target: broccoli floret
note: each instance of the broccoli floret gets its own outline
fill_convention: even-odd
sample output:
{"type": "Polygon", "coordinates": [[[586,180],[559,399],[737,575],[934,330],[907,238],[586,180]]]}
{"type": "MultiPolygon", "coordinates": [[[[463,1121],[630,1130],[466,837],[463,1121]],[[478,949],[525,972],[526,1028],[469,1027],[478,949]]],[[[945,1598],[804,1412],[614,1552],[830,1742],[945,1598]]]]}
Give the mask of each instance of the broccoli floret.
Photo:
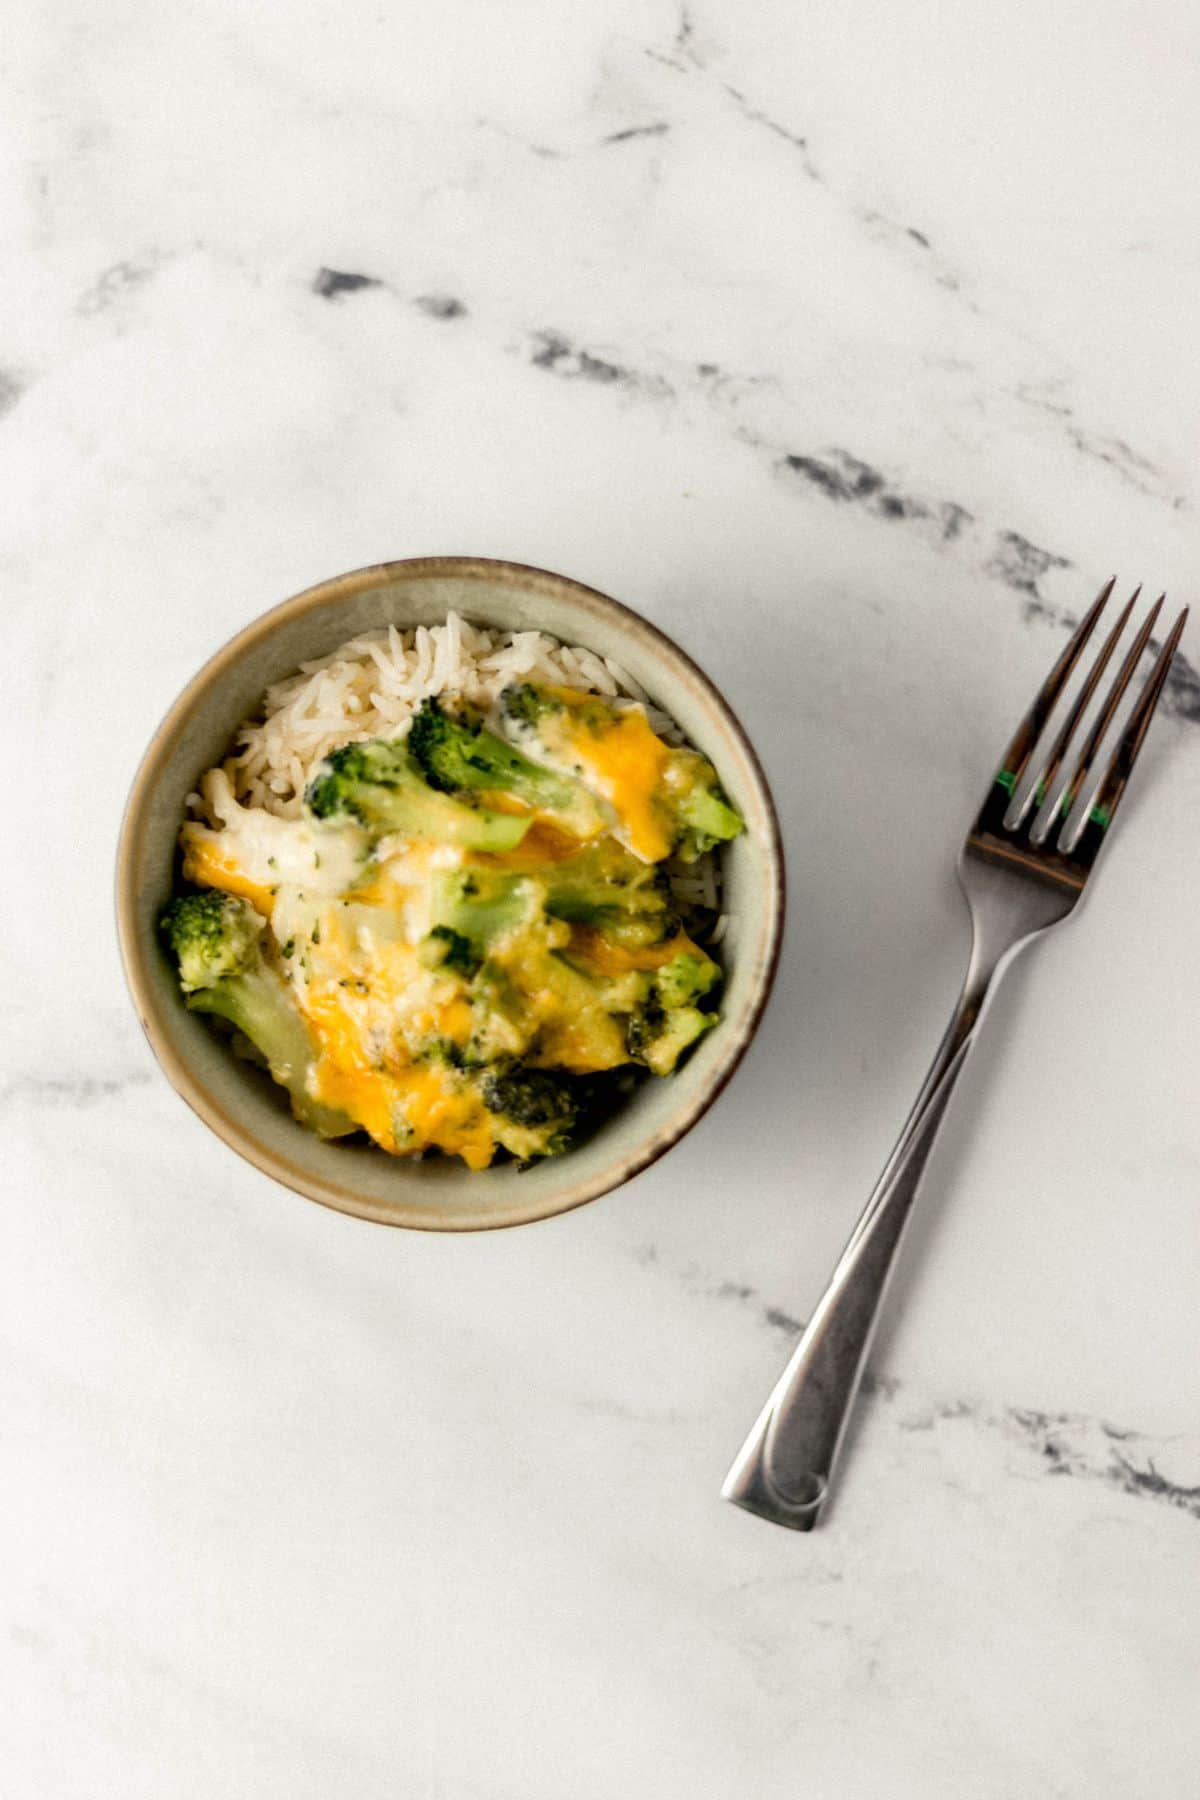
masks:
{"type": "Polygon", "coordinates": [[[559,714],[564,710],[562,701],[531,683],[510,684],[501,692],[500,701],[502,712],[517,725],[536,728],[545,717],[559,714]]]}
{"type": "Polygon", "coordinates": [[[609,942],[633,950],[662,942],[676,934],[679,922],[665,878],[657,867],[641,862],[608,839],[573,856],[526,872],[479,868],[440,872],[433,881],[433,923],[467,939],[478,954],[504,933],[527,924],[541,906],[549,919],[594,927],[609,942]]]}
{"type": "Polygon", "coordinates": [[[445,792],[498,791],[510,794],[534,810],[553,816],[578,835],[595,834],[605,823],[593,797],[572,778],[543,768],[484,726],[480,714],[463,705],[451,713],[437,698],[427,698],[413,720],[407,744],[430,786],[445,792]]]}
{"type": "Polygon", "coordinates": [[[266,921],[248,902],[214,889],[175,897],[161,912],[159,923],[161,931],[178,964],[180,984],[186,994],[213,988],[215,984],[236,976],[261,958],[260,938],[266,921]]]}
{"type": "Polygon", "coordinates": [[[569,1126],[575,1115],[576,1103],[567,1084],[551,1072],[518,1066],[503,1072],[490,1072],[483,1080],[484,1102],[490,1112],[497,1114],[503,1113],[521,1126],[569,1126]]]}
{"type": "Polygon", "coordinates": [[[693,1006],[665,1009],[657,999],[653,1000],[630,1016],[626,1030],[626,1045],[631,1057],[657,1075],[666,1076],[674,1071],[684,1051],[719,1021],[716,1013],[706,1013],[693,1006]]]}
{"type": "Polygon", "coordinates": [[[307,1091],[306,1078],[314,1052],[305,1023],[279,973],[264,958],[262,946],[263,918],[247,900],[213,889],[175,897],[160,914],[160,930],[178,965],[180,982],[190,1010],[218,1015],[242,1032],[265,1058],[274,1079],[288,1090],[296,1116],[323,1136],[343,1136],[357,1128],[346,1116],[315,1101],[307,1091]]]}
{"type": "Polygon", "coordinates": [[[690,748],[673,749],[663,774],[663,800],[673,819],[676,835],[675,854],[685,861],[693,861],[705,852],[738,835],[744,828],[744,823],[721,789],[715,769],[706,757],[690,748]]]}
{"type": "Polygon", "coordinates": [[[717,783],[715,773],[709,766],[708,773],[710,778],[697,784],[679,800],[675,809],[680,831],[675,853],[685,861],[693,861],[718,844],[736,837],[745,827],[740,815],[728,804],[717,783]]]}
{"type": "Polygon", "coordinates": [[[464,941],[471,956],[478,962],[480,954],[494,939],[529,918],[538,901],[537,888],[524,876],[485,869],[440,871],[432,883],[432,917],[435,922],[431,935],[441,932],[464,941]]]}
{"type": "Polygon", "coordinates": [[[578,1112],[576,1099],[569,1082],[550,1071],[526,1068],[519,1065],[505,1071],[486,1074],[482,1083],[483,1102],[494,1118],[494,1130],[499,1141],[520,1159],[559,1154],[569,1148],[578,1112]]]}
{"type": "Polygon", "coordinates": [[[656,992],[663,1007],[669,1010],[695,1004],[709,994],[721,983],[722,972],[718,964],[700,953],[681,951],[658,970],[655,979],[656,992]]]}
{"type": "MultiPolygon", "coordinates": [[[[674,853],[686,861],[693,861],[707,850],[740,834],[745,824],[722,791],[715,769],[708,759],[692,749],[674,748],[667,753],[655,799],[665,828],[672,833],[674,853]]],[[[591,694],[570,705],[554,693],[527,682],[503,690],[500,706],[518,732],[555,742],[563,715],[570,712],[570,730],[580,727],[602,735],[622,720],[622,709],[606,699],[591,694]]]]}
{"type": "Polygon", "coordinates": [[[393,832],[489,852],[508,852],[522,842],[530,820],[471,807],[429,787],[404,741],[375,739],[338,748],[324,761],[304,795],[310,815],[321,820],[353,817],[377,833],[393,832]]]}
{"type": "Polygon", "coordinates": [[[679,922],[665,877],[655,865],[644,863],[609,839],[547,867],[541,875],[546,891],[546,911],[550,916],[599,929],[605,936],[627,948],[638,948],[664,941],[676,932],[679,922]]]}
{"type": "Polygon", "coordinates": [[[465,1066],[478,1067],[514,1059],[523,1054],[529,1042],[531,1025],[524,996],[505,968],[495,960],[485,959],[471,982],[472,1031],[464,1052],[465,1066]]]}
{"type": "Polygon", "coordinates": [[[627,1030],[627,1044],[631,1057],[657,1075],[666,1076],[674,1072],[684,1051],[717,1023],[717,1015],[686,1007],[665,1011],[651,1007],[631,1016],[627,1030]]]}
{"type": "Polygon", "coordinates": [[[658,1076],[670,1074],[676,1067],[683,1052],[718,1022],[718,1015],[696,1004],[715,993],[723,977],[719,966],[700,952],[682,951],[657,970],[648,998],[633,1010],[627,1027],[626,1042],[631,1055],[658,1076]]]}
{"type": "Polygon", "coordinates": [[[598,731],[604,730],[620,719],[622,710],[605,697],[583,690],[556,690],[525,682],[510,685],[501,692],[500,710],[519,732],[539,733],[546,724],[568,715],[573,723],[598,731]]]}
{"type": "Polygon", "coordinates": [[[436,925],[418,947],[419,960],[430,970],[445,969],[458,973],[469,979],[479,967],[480,959],[468,937],[445,925],[436,925]]]}
{"type": "Polygon", "coordinates": [[[435,1036],[425,1040],[413,1054],[413,1061],[421,1064],[456,1069],[461,1069],[467,1066],[467,1058],[462,1046],[443,1036],[435,1036]]]}

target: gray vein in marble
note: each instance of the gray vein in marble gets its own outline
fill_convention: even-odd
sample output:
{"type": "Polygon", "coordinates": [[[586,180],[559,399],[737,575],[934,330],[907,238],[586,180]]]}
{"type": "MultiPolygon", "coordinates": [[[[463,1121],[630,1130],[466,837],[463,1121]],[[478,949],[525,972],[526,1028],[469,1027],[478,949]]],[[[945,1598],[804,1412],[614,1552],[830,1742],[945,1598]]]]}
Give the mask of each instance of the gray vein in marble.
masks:
{"type": "MultiPolygon", "coordinates": [[[[1140,1467],[1130,1454],[1113,1447],[1113,1443],[1149,1443],[1141,1434],[1124,1429],[1115,1429],[1077,1415],[1011,1408],[998,1418],[986,1415],[985,1422],[1018,1436],[1044,1460],[1048,1473],[1102,1480],[1128,1494],[1161,1500],[1200,1519],[1200,1485],[1186,1485],[1170,1480],[1160,1472],[1149,1449],[1143,1453],[1140,1467]],[[1093,1447],[1097,1434],[1107,1445],[1107,1458],[1093,1447]]],[[[985,1416],[968,1412],[965,1416],[985,1416]]]]}
{"type": "Polygon", "coordinates": [[[98,314],[109,310],[132,291],[146,284],[156,272],[157,261],[152,258],[139,260],[123,260],[111,265],[83,295],[78,304],[79,313],[86,316],[98,314]]]}
{"type": "Polygon", "coordinates": [[[529,360],[533,366],[567,380],[579,379],[604,385],[614,385],[663,398],[669,397],[672,391],[665,379],[615,362],[574,344],[558,330],[545,329],[534,332],[529,360]]]}
{"type": "Polygon", "coordinates": [[[29,384],[14,371],[0,368],[0,417],[2,417],[14,408],[29,384]]]}
{"type": "MultiPolygon", "coordinates": [[[[713,81],[746,122],[781,138],[800,154],[805,176],[824,187],[845,204],[851,217],[882,247],[892,252],[919,249],[923,254],[919,259],[906,258],[910,265],[924,272],[942,289],[957,296],[959,303],[975,316],[986,318],[985,308],[964,291],[965,281],[937,252],[926,233],[913,226],[892,221],[874,207],[856,202],[852,196],[840,192],[827,181],[813,154],[808,137],[757,106],[745,90],[716,72],[717,55],[701,47],[690,8],[682,4],[670,52],[643,45],[643,55],[680,73],[697,73],[713,81]]],[[[1166,497],[1176,510],[1187,507],[1186,496],[1165,494],[1163,473],[1121,439],[1089,432],[1073,421],[1066,428],[1067,439],[1079,453],[1110,466],[1118,477],[1152,497],[1166,497]]],[[[1038,401],[1018,389],[1018,397],[1036,405],[1038,401]]],[[[1069,418],[1072,409],[1053,408],[1069,418]]]]}
{"type": "Polygon", "coordinates": [[[1025,406],[1059,420],[1069,443],[1082,455],[1105,464],[1126,484],[1151,498],[1166,500],[1173,510],[1187,510],[1187,496],[1174,492],[1167,473],[1122,438],[1090,431],[1078,422],[1073,406],[1032,383],[1023,383],[1014,390],[1015,397],[1025,406]]]}
{"type": "MultiPolygon", "coordinates": [[[[860,1389],[867,1402],[895,1405],[898,1429],[913,1433],[933,1432],[963,1422],[979,1425],[1036,1454],[1045,1473],[1099,1481],[1132,1496],[1158,1500],[1200,1518],[1200,1486],[1178,1482],[1163,1474],[1156,1461],[1171,1440],[1157,1440],[1137,1431],[1081,1415],[1015,1407],[994,1410],[965,1398],[931,1404],[921,1402],[898,1377],[867,1369],[860,1389]]],[[[726,1280],[708,1288],[696,1279],[695,1269],[684,1271],[685,1283],[695,1291],[751,1308],[763,1323],[793,1344],[804,1330],[804,1322],[766,1300],[751,1284],[726,1280]]],[[[659,1261],[653,1245],[647,1245],[635,1254],[644,1266],[659,1261]]]]}
{"type": "Polygon", "coordinates": [[[451,295],[438,294],[417,295],[413,303],[417,308],[428,316],[441,320],[450,320],[467,316],[469,310],[463,301],[451,295]]]}
{"type": "Polygon", "coordinates": [[[475,127],[491,132],[542,160],[566,160],[569,153],[558,147],[526,138],[515,132],[499,122],[487,116],[478,116],[474,121],[475,127]]]}
{"type": "Polygon", "coordinates": [[[956,538],[972,516],[967,509],[953,502],[928,502],[898,491],[879,470],[844,450],[834,449],[821,458],[806,453],[788,452],[782,458],[782,467],[814,486],[829,499],[840,502],[857,502],[875,515],[888,520],[933,520],[942,539],[956,538]]]}
{"type": "Polygon", "coordinates": [[[1180,494],[1169,495],[1166,491],[1167,479],[1161,470],[1122,439],[1115,437],[1107,438],[1089,433],[1076,424],[1067,426],[1067,434],[1074,447],[1084,455],[1100,461],[1115,471],[1121,479],[1141,492],[1155,498],[1168,498],[1173,508],[1179,510],[1186,506],[1186,498],[1180,494]]]}
{"type": "Polygon", "coordinates": [[[666,118],[615,128],[597,138],[589,137],[586,141],[567,144],[552,144],[522,136],[491,118],[480,117],[475,120],[476,127],[492,132],[542,160],[570,162],[639,140],[665,138],[671,133],[672,123],[666,118]]]}
{"type": "MultiPolygon", "coordinates": [[[[1181,651],[1177,649],[1159,703],[1160,709],[1165,716],[1174,717],[1190,723],[1200,723],[1200,673],[1181,651]]],[[[1023,607],[1023,615],[1028,622],[1044,622],[1072,633],[1079,625],[1079,617],[1071,611],[1048,604],[1033,591],[1023,607]]],[[[1161,640],[1151,637],[1146,648],[1152,657],[1161,650],[1161,640]]]]}
{"type": "MultiPolygon", "coordinates": [[[[828,499],[838,503],[852,502],[886,521],[916,523],[932,529],[942,543],[960,538],[975,521],[971,512],[955,501],[923,499],[900,490],[881,471],[845,450],[834,449],[819,457],[806,453],[786,452],[776,467],[801,478],[828,499]]],[[[1048,572],[1072,568],[1071,559],[1037,545],[1015,531],[1003,529],[996,533],[982,571],[1037,603],[1040,599],[1039,582],[1048,572]]]]}
{"type": "Polygon", "coordinates": [[[742,117],[752,124],[758,125],[783,140],[799,152],[804,173],[811,181],[820,182],[822,178],[809,150],[807,138],[755,106],[742,91],[723,79],[720,84],[722,90],[734,103],[742,117]]]}
{"type": "MultiPolygon", "coordinates": [[[[799,154],[806,178],[825,187],[829,185],[815,159],[808,136],[759,107],[745,90],[713,70],[716,58],[701,48],[689,8],[681,6],[679,23],[669,55],[648,47],[644,54],[680,72],[692,71],[709,77],[749,125],[761,128],[787,143],[799,154]]],[[[948,292],[960,293],[964,283],[936,252],[929,237],[914,226],[896,223],[874,208],[846,200],[851,215],[875,241],[892,250],[910,251],[915,244],[925,255],[916,264],[948,292]]],[[[965,302],[972,312],[980,312],[974,300],[965,302]]]]}
{"type": "MultiPolygon", "coordinates": [[[[936,284],[950,292],[959,293],[962,287],[961,278],[944,262],[925,233],[910,225],[898,223],[873,208],[856,209],[855,215],[875,242],[905,255],[907,261],[932,277],[936,284]]],[[[978,310],[971,302],[972,310],[978,310]]]]}
{"type": "Polygon", "coordinates": [[[704,66],[695,42],[695,26],[689,9],[686,4],[680,4],[678,22],[668,52],[652,46],[643,46],[643,54],[648,58],[676,70],[685,71],[689,66],[699,68],[704,66]]]}
{"type": "MultiPolygon", "coordinates": [[[[391,284],[383,279],[357,272],[336,270],[322,265],[311,283],[311,291],[326,300],[339,302],[347,296],[371,290],[383,290],[397,298],[391,284]]],[[[449,321],[469,316],[469,310],[465,302],[456,296],[440,291],[414,295],[408,303],[427,317],[441,321],[449,321]]]]}
{"type": "Polygon", "coordinates": [[[1051,569],[1066,569],[1072,567],[1071,560],[1036,545],[1020,534],[1010,530],[998,532],[995,549],[985,566],[985,572],[1019,592],[1037,599],[1039,595],[1038,581],[1051,569]]]}
{"type": "Polygon", "coordinates": [[[22,1104],[37,1108],[88,1108],[133,1089],[147,1086],[153,1078],[151,1072],[138,1070],[112,1077],[102,1078],[83,1075],[55,1077],[17,1076],[0,1086],[0,1109],[22,1104]]]}
{"type": "Polygon", "coordinates": [[[721,76],[713,74],[707,54],[701,49],[690,10],[685,5],[680,8],[679,21],[669,54],[647,46],[645,54],[652,59],[681,72],[693,71],[711,76],[719,89],[731,101],[742,118],[783,140],[799,153],[804,172],[809,179],[820,183],[822,178],[812,158],[806,137],[757,106],[743,90],[721,76]]]}
{"type": "MultiPolygon", "coordinates": [[[[1160,701],[1160,706],[1165,714],[1192,723],[1200,723],[1200,673],[1181,651],[1177,650],[1173,658],[1170,671],[1160,701]]],[[[1149,648],[1153,654],[1160,648],[1156,639],[1151,639],[1149,648]]]]}
{"type": "MultiPolygon", "coordinates": [[[[799,482],[832,504],[857,506],[886,523],[903,524],[940,546],[957,543],[981,558],[982,573],[1022,596],[1024,618],[1041,617],[1072,630],[1079,620],[1045,601],[1042,586],[1046,578],[1075,568],[1071,558],[1034,542],[1016,530],[1003,528],[982,540],[972,511],[956,501],[915,495],[871,463],[838,446],[815,452],[784,449],[745,423],[739,404],[756,387],[775,385],[771,377],[735,377],[707,360],[672,365],[672,379],[578,345],[557,329],[534,332],[531,365],[560,377],[619,387],[650,399],[670,399],[688,387],[734,416],[733,433],[753,450],[769,459],[776,474],[799,482]]],[[[1200,723],[1200,672],[1177,651],[1161,702],[1165,715],[1200,723]]]]}
{"type": "Polygon", "coordinates": [[[666,135],[671,129],[669,121],[658,121],[653,123],[625,128],[606,135],[602,141],[606,145],[617,145],[641,138],[666,135]]]}
{"type": "Polygon", "coordinates": [[[312,282],[312,291],[326,300],[338,300],[348,294],[383,286],[381,279],[361,273],[337,270],[322,265],[312,282]]]}
{"type": "MultiPolygon", "coordinates": [[[[702,395],[736,415],[734,434],[753,450],[770,458],[773,469],[790,480],[795,478],[834,504],[855,504],[885,522],[906,524],[940,545],[977,536],[973,512],[957,501],[914,495],[864,459],[838,446],[816,453],[786,449],[746,424],[739,414],[739,402],[756,387],[774,385],[771,377],[733,377],[711,361],[677,365],[673,380],[576,345],[556,328],[534,332],[531,364],[560,376],[618,386],[651,398],[672,398],[679,380],[685,388],[691,376],[700,378],[702,395]]],[[[1046,575],[1074,567],[1070,558],[1038,545],[1016,531],[1003,528],[995,533],[984,555],[982,571],[1030,600],[1041,600],[1040,582],[1046,575]]],[[[1176,675],[1176,712],[1183,712],[1178,690],[1189,680],[1186,668],[1176,675]]],[[[1194,698],[1200,705],[1200,682],[1194,698]]]]}

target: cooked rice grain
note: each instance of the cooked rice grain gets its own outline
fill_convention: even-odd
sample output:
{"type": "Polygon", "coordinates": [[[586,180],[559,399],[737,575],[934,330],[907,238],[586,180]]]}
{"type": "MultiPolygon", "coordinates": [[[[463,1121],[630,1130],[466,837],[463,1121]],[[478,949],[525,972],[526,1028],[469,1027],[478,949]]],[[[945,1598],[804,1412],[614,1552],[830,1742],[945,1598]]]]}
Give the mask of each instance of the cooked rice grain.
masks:
{"type": "MultiPolygon", "coordinates": [[[[641,686],[616,662],[534,630],[506,633],[475,626],[453,611],[443,624],[402,631],[393,626],[359,635],[266,691],[260,717],[240,728],[232,757],[223,765],[239,801],[289,818],[300,815],[304,791],[322,760],[345,743],[381,736],[404,737],[421,702],[432,695],[455,691],[486,710],[494,705],[506,686],[525,677],[591,692],[644,707],[652,729],[672,744],[685,741],[674,721],[651,703],[641,686]]],[[[670,864],[667,871],[681,907],[716,915],[720,905],[719,859],[710,854],[691,864],[670,864]]],[[[189,809],[203,813],[203,799],[198,793],[189,797],[189,809]]]]}
{"type": "Polygon", "coordinates": [[[340,745],[377,736],[403,737],[420,702],[430,696],[454,690],[483,708],[492,707],[506,685],[528,677],[645,705],[653,729],[673,742],[682,742],[682,735],[668,717],[648,703],[642,688],[617,664],[581,647],[566,646],[547,634],[534,631],[505,633],[475,626],[451,611],[444,624],[400,632],[394,625],[355,638],[266,691],[262,718],[242,727],[228,771],[240,800],[285,816],[298,816],[305,787],[320,762],[340,745]]]}

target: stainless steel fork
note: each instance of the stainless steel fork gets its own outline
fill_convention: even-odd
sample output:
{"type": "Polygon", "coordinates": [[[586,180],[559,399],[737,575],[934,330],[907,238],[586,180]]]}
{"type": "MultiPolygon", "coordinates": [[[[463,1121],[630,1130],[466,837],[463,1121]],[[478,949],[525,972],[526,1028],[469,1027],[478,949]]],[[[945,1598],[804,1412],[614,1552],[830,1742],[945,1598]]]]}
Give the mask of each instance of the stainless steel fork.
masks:
{"type": "Polygon", "coordinates": [[[1069,748],[1132,613],[1139,588],[1117,618],[1031,783],[1020,788],[1052,715],[1114,588],[1111,579],[1074,633],[1016,732],[960,853],[957,872],[970,909],[974,936],[965,983],[944,1038],[901,1135],[794,1352],[725,1481],[723,1497],[780,1525],[808,1531],[818,1522],[905,1225],[941,1120],[998,979],[1018,950],[1069,915],[1081,897],[1141,747],[1188,616],[1183,609],[1155,661],[1082,820],[1072,817],[1108,731],[1145,650],[1165,596],[1160,597],[1141,626],[1091,724],[1081,749],[1068,769],[1069,748]]]}

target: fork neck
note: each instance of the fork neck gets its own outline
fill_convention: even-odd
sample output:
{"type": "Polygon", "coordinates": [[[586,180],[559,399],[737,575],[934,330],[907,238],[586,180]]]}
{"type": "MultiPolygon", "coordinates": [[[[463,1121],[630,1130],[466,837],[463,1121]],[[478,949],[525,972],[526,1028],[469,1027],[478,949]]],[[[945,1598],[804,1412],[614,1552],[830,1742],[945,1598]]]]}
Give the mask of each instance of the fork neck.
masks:
{"type": "Polygon", "coordinates": [[[959,875],[971,909],[972,941],[968,966],[959,1000],[943,1048],[947,1059],[976,1026],[994,984],[1018,950],[1067,914],[1074,900],[1052,886],[1031,884],[1027,879],[998,878],[988,870],[989,879],[981,883],[959,875]]]}
{"type": "Polygon", "coordinates": [[[996,930],[982,929],[977,917],[973,924],[971,952],[952,1027],[956,1042],[976,1026],[994,983],[1026,939],[1003,938],[996,930]]]}

